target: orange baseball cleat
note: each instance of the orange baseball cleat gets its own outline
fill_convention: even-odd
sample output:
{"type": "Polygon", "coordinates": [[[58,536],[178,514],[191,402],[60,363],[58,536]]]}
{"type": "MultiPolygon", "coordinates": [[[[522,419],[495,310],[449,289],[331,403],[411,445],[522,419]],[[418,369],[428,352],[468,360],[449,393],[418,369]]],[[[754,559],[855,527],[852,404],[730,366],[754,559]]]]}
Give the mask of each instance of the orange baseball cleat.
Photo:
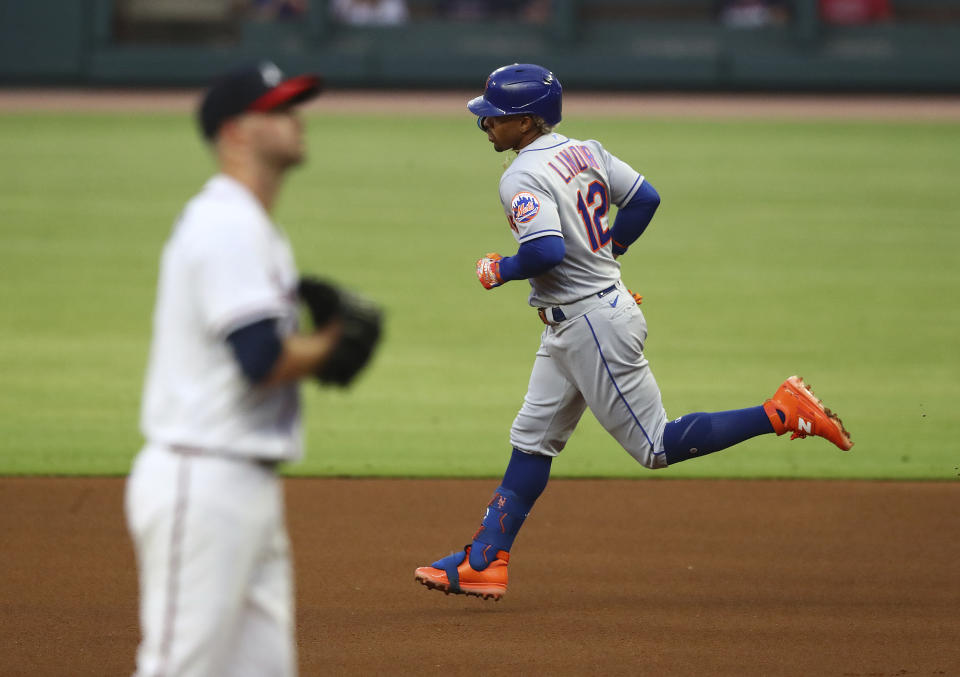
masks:
{"type": "Polygon", "coordinates": [[[468,545],[462,552],[454,553],[435,562],[431,565],[417,568],[415,572],[415,580],[430,589],[436,589],[448,594],[465,594],[498,601],[506,591],[507,583],[507,566],[509,559],[509,552],[499,550],[492,562],[481,571],[474,570],[469,561],[469,551],[472,546],[468,545]]]}
{"type": "Polygon", "coordinates": [[[792,431],[791,439],[802,438],[811,435],[822,437],[828,440],[844,451],[850,450],[853,443],[840,418],[824,405],[813,393],[812,389],[798,376],[791,376],[781,385],[772,398],[765,401],[763,406],[778,436],[792,431]],[[784,415],[784,421],[778,416],[778,411],[784,415]]]}

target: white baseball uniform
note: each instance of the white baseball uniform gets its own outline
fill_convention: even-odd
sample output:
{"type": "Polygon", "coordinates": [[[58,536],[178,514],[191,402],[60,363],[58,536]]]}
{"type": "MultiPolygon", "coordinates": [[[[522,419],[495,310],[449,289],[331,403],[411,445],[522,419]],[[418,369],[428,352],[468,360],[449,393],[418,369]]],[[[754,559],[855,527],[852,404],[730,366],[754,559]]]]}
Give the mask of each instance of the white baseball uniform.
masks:
{"type": "Polygon", "coordinates": [[[555,133],[542,136],[522,149],[500,180],[500,196],[516,241],[521,244],[543,236],[562,236],[566,255],[558,265],[531,280],[530,305],[539,308],[545,324],[524,402],[511,428],[510,444],[523,451],[553,456],[560,453],[588,405],[599,421],[638,462],[651,469],[665,466],[662,441],[666,418],[658,387],[642,350],[648,333],[644,316],[620,279],[620,265],[613,257],[608,213],[611,205],[626,205],[643,182],[643,176],[604,149],[598,141],[578,141],[555,133]]]}
{"type": "Polygon", "coordinates": [[[298,459],[302,453],[298,384],[256,388],[246,380],[226,338],[232,330],[273,317],[282,336],[296,330],[298,314],[295,291],[298,278],[290,245],[255,198],[242,184],[225,175],[217,175],[188,203],[163,251],[148,371],[144,389],[141,424],[146,443],[135,461],[127,486],[126,513],[139,564],[142,638],[137,657],[137,676],[211,676],[289,677],[296,674],[292,578],[281,481],[275,473],[276,462],[298,459]]]}

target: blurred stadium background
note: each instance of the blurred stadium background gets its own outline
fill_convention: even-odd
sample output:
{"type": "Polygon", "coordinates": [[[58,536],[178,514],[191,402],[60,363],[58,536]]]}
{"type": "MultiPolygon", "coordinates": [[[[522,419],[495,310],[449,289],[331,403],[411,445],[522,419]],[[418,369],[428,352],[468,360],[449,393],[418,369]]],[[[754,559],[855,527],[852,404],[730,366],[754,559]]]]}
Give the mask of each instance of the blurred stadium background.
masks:
{"type": "Polygon", "coordinates": [[[73,0],[0,0],[0,83],[80,85],[197,85],[236,60],[269,55],[289,70],[321,70],[336,87],[474,87],[478,76],[507,59],[548,63],[573,88],[632,90],[657,88],[675,90],[957,91],[960,82],[960,0],[73,0]]]}

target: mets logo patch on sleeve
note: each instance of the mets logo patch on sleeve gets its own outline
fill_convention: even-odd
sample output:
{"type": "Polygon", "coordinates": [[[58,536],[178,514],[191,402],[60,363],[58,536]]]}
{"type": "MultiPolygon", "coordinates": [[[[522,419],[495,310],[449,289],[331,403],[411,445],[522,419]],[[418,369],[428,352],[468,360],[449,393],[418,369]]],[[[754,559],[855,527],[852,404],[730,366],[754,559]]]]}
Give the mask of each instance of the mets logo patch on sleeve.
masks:
{"type": "Polygon", "coordinates": [[[520,192],[513,197],[511,204],[511,208],[513,219],[516,223],[528,223],[536,216],[540,208],[540,204],[537,198],[531,192],[520,192]]]}

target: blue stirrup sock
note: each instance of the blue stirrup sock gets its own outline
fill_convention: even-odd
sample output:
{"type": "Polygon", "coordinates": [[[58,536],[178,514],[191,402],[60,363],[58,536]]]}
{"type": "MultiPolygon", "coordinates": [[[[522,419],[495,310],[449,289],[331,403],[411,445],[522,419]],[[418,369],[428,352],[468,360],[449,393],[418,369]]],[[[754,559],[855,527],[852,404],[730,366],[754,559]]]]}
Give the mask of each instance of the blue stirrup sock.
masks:
{"type": "Polygon", "coordinates": [[[685,415],[666,424],[664,435],[664,449],[668,465],[716,452],[756,436],[767,433],[773,433],[774,429],[763,406],[759,406],[743,409],[710,413],[698,412],[685,415]]]}
{"type": "Polygon", "coordinates": [[[548,482],[553,457],[526,453],[514,448],[508,465],[501,483],[502,487],[513,492],[523,501],[532,506],[542,493],[548,482]]]}
{"type": "Polygon", "coordinates": [[[470,565],[476,570],[483,570],[495,559],[498,551],[503,550],[509,552],[514,540],[533,505],[544,489],[549,478],[552,457],[525,453],[514,449],[503,479],[486,508],[480,527],[474,536],[470,552],[470,565]]]}

